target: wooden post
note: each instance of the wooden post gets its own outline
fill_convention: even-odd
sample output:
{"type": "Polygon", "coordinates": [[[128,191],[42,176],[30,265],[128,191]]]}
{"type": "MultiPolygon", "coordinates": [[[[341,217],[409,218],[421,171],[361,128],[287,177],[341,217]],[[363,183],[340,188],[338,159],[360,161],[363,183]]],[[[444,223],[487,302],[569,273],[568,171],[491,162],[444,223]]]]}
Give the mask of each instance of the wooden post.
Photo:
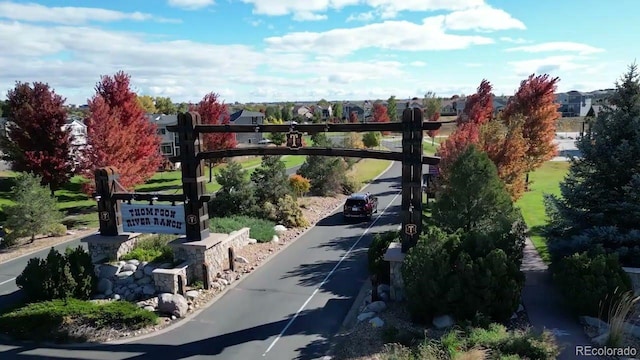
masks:
{"type": "Polygon", "coordinates": [[[116,236],[123,232],[122,227],[121,216],[119,206],[119,201],[114,200],[112,196],[115,190],[116,180],[119,176],[116,167],[106,167],[96,169],[94,174],[96,189],[94,196],[97,202],[99,221],[99,231],[101,236],[116,236]]]}
{"type": "Polygon", "coordinates": [[[402,203],[401,208],[402,230],[402,252],[405,253],[416,244],[422,230],[422,145],[423,135],[422,126],[423,118],[422,109],[415,107],[410,107],[404,110],[402,122],[404,126],[402,142],[403,159],[402,168],[402,203]]]}
{"type": "Polygon", "coordinates": [[[199,114],[194,112],[182,113],[178,115],[178,134],[182,175],[183,192],[186,200],[184,204],[185,214],[186,241],[201,241],[209,236],[209,220],[207,204],[202,201],[202,196],[206,193],[204,170],[204,161],[197,159],[197,154],[201,151],[202,135],[195,132],[195,126],[201,124],[201,118],[199,114]]]}

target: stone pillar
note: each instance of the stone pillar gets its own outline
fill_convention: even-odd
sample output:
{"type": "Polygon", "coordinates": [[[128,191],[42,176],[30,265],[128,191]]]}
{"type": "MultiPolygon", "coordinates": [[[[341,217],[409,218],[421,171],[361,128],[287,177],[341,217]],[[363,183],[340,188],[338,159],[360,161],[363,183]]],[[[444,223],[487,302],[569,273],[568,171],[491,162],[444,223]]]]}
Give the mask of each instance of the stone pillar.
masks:
{"type": "Polygon", "coordinates": [[[392,242],[389,246],[385,254],[383,260],[390,262],[390,298],[394,301],[403,301],[405,298],[404,285],[401,270],[404,259],[406,255],[402,250],[402,243],[392,242]]]}

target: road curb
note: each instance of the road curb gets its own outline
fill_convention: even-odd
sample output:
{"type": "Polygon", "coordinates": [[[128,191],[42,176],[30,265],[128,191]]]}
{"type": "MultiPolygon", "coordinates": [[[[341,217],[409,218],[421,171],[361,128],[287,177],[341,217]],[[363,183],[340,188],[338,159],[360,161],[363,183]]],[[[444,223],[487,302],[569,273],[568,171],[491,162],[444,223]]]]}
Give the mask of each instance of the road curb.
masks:
{"type": "MultiPolygon", "coordinates": [[[[229,291],[233,289],[245,279],[252,274],[258,269],[270,261],[316,226],[315,224],[306,229],[293,239],[285,244],[277,251],[271,254],[255,267],[253,271],[249,273],[232,283],[219,293],[214,296],[211,300],[197,310],[188,315],[175,323],[155,332],[148,333],[140,336],[106,342],[85,344],[74,344],[67,347],[79,347],[78,345],[89,348],[107,345],[116,345],[125,344],[160,335],[178,328],[185,325],[189,321],[211,306],[229,291]]],[[[393,160],[388,167],[375,177],[367,184],[362,187],[360,191],[364,190],[368,186],[374,181],[381,177],[390,170],[394,163],[393,160]]],[[[329,216],[342,208],[343,204],[341,202],[326,215],[329,216]]],[[[358,296],[362,295],[359,292],[358,296]]],[[[348,311],[351,312],[353,308],[348,311]]]]}

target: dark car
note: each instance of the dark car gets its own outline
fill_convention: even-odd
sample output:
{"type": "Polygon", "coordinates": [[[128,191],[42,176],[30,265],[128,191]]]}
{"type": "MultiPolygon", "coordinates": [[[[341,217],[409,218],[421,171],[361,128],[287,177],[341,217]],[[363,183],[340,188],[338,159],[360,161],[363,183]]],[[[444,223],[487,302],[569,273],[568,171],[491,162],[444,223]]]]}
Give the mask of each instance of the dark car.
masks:
{"type": "Polygon", "coordinates": [[[378,201],[377,197],[372,195],[368,193],[354,193],[348,197],[343,208],[343,212],[345,219],[358,218],[365,218],[370,220],[375,212],[377,214],[378,201]]]}

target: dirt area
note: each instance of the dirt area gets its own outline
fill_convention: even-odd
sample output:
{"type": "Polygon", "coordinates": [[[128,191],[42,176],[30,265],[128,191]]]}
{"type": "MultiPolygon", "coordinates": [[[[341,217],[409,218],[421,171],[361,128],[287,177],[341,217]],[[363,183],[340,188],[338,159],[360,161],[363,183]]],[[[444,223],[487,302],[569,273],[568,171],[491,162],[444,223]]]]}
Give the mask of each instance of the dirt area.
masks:
{"type": "Polygon", "coordinates": [[[30,239],[26,238],[19,241],[15,246],[8,249],[0,249],[0,263],[2,263],[24,255],[53,247],[62,243],[87,236],[96,232],[98,229],[84,229],[82,230],[77,230],[69,231],[67,235],[60,237],[42,236],[38,236],[33,243],[30,243],[30,239]]]}

